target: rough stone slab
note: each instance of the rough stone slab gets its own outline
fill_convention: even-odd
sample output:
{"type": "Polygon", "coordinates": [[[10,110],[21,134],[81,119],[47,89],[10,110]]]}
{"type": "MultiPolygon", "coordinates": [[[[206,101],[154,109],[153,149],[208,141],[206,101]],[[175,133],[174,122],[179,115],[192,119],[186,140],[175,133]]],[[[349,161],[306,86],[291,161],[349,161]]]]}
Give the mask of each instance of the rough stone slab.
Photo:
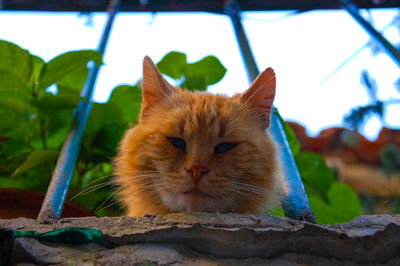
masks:
{"type": "MultiPolygon", "coordinates": [[[[40,233],[48,232],[56,229],[70,227],[80,227],[98,229],[103,233],[105,239],[116,246],[112,249],[96,249],[79,253],[70,253],[78,247],[71,247],[68,252],[59,252],[52,247],[48,251],[42,246],[41,254],[54,252],[58,254],[69,254],[67,259],[62,257],[61,261],[72,260],[77,260],[82,258],[93,259],[92,254],[96,253],[100,261],[112,255],[127,259],[123,255],[139,253],[148,254],[149,262],[164,264],[160,259],[171,258],[166,264],[185,263],[192,258],[204,259],[219,264],[223,260],[227,262],[258,264],[257,260],[273,262],[283,258],[306,262],[308,258],[318,259],[325,260],[324,265],[329,265],[333,261],[338,260],[352,264],[359,263],[389,263],[394,265],[399,262],[400,250],[400,215],[385,215],[361,216],[348,223],[332,225],[316,225],[268,215],[226,214],[221,215],[201,213],[195,214],[173,214],[162,216],[128,217],[114,217],[98,218],[94,217],[80,218],[65,218],[57,221],[53,220],[36,221],[31,219],[21,218],[10,220],[0,220],[0,227],[13,230],[24,231],[36,231],[40,233]],[[200,254],[206,258],[197,255],[193,258],[192,254],[200,254]],[[154,254],[165,254],[158,257],[154,254]]],[[[137,254],[132,260],[141,258],[137,254]]],[[[49,244],[45,245],[50,248],[49,244]]]]}

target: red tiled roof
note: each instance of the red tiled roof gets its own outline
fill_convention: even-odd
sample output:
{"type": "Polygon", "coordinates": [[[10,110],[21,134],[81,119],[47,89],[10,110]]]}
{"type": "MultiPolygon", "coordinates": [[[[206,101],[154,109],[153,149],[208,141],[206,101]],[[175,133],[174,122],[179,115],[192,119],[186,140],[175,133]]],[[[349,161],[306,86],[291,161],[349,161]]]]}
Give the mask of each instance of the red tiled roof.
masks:
{"type": "Polygon", "coordinates": [[[381,162],[380,155],[380,151],[388,145],[391,144],[395,145],[400,151],[400,130],[385,128],[382,129],[378,137],[375,141],[370,141],[362,135],[344,128],[336,127],[332,127],[321,131],[319,135],[315,137],[308,136],[304,127],[296,122],[289,122],[302,145],[303,150],[311,151],[323,154],[338,153],[342,153],[347,160],[347,161],[356,162],[378,164],[381,162]]]}

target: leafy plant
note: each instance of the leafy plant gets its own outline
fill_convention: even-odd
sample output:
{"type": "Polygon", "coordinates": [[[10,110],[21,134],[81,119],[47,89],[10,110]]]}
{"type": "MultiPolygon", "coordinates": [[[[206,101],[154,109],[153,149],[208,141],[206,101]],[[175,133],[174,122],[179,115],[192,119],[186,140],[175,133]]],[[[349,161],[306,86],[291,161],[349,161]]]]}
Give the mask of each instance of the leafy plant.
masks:
{"type": "Polygon", "coordinates": [[[214,84],[220,81],[225,74],[226,70],[216,57],[212,56],[208,56],[194,63],[187,63],[187,58],[185,54],[174,51],[167,54],[157,65],[160,72],[178,81],[178,86],[191,90],[198,90],[202,91],[206,90],[208,85],[214,84]]]}
{"type": "Polygon", "coordinates": [[[98,65],[102,64],[102,55],[92,50],[75,51],[63,54],[46,63],[40,58],[31,54],[27,51],[7,41],[0,41],[0,55],[2,59],[0,63],[0,115],[2,119],[0,126],[0,186],[7,187],[29,188],[44,191],[47,187],[48,179],[58,155],[58,150],[65,137],[68,123],[72,116],[73,109],[81,98],[78,90],[74,94],[72,88],[60,88],[56,96],[48,90],[49,87],[66,78],[79,67],[85,67],[90,60],[98,65]],[[19,176],[19,179],[7,178],[19,176]]]}
{"type": "MultiPolygon", "coordinates": [[[[67,52],[47,62],[12,43],[0,40],[0,112],[2,120],[0,126],[0,187],[46,191],[56,161],[72,120],[73,111],[79,100],[87,100],[80,97],[80,92],[88,76],[88,62],[92,61],[98,65],[102,64],[102,56],[98,52],[90,50],[67,52]]],[[[107,103],[93,103],[92,109],[83,139],[80,152],[69,190],[69,198],[87,209],[95,212],[101,216],[122,213],[115,198],[115,189],[112,185],[112,168],[110,161],[116,154],[118,144],[125,130],[137,123],[142,99],[140,86],[120,85],[114,89],[107,103]],[[114,208],[103,208],[109,206],[114,208]]],[[[218,82],[224,75],[226,70],[216,58],[211,56],[190,64],[186,62],[186,55],[176,52],[171,52],[159,64],[174,72],[171,77],[182,79],[182,86],[190,89],[197,88],[205,90],[208,85],[218,82]],[[172,64],[181,68],[165,67],[177,58],[181,60],[179,64],[172,64]]]]}

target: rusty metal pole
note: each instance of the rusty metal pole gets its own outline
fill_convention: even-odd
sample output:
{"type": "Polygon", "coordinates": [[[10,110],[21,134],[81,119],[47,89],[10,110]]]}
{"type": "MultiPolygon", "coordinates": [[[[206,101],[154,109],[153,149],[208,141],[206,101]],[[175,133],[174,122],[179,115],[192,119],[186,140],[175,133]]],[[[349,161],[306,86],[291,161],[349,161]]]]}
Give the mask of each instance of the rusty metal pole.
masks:
{"type": "MultiPolygon", "coordinates": [[[[80,148],[81,142],[90,112],[92,98],[94,91],[94,84],[96,80],[99,69],[94,63],[90,68],[88,77],[80,95],[88,100],[86,101],[80,101],[77,108],[75,109],[72,124],[59,156],[55,169],[38,217],[38,219],[56,219],[60,218],[63,208],[71,179],[73,174],[80,148]]],[[[111,0],[107,10],[108,14],[108,19],[106,24],[97,50],[101,53],[104,54],[105,49],[109,36],[114,19],[119,7],[119,0],[111,0]]]]}

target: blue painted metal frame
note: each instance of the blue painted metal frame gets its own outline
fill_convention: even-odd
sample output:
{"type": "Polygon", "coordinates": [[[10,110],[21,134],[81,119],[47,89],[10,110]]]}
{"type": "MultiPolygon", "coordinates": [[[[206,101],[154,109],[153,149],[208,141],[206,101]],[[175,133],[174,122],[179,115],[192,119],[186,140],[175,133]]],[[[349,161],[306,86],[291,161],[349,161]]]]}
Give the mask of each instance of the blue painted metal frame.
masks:
{"type": "MultiPolygon", "coordinates": [[[[286,178],[283,185],[281,198],[281,202],[286,216],[294,219],[307,221],[312,223],[316,223],[314,215],[312,211],[298,170],[281,122],[275,108],[274,109],[271,116],[271,123],[268,131],[279,145],[280,158],[283,166],[284,175],[286,178]]],[[[247,70],[249,82],[251,83],[258,75],[259,71],[249,45],[247,37],[241,23],[240,14],[240,7],[237,1],[233,0],[227,1],[226,8],[226,13],[230,16],[243,59],[247,70]]]]}
{"type": "Polygon", "coordinates": [[[393,60],[400,68],[400,51],[397,49],[378,32],[375,28],[371,26],[369,22],[364,19],[360,14],[358,7],[350,1],[345,0],[344,2],[343,0],[343,7],[367,32],[377,43],[393,60]]]}
{"type": "MultiPolygon", "coordinates": [[[[94,84],[96,80],[99,69],[99,67],[93,64],[90,69],[88,78],[83,89],[82,88],[81,96],[89,100],[87,101],[80,101],[78,106],[75,110],[71,127],[63,146],[59,157],[48,189],[38,217],[38,219],[58,219],[61,215],[68,190],[79,152],[83,133],[85,129],[92,105],[91,102],[94,91],[94,84]]],[[[119,0],[111,0],[108,10],[109,17],[103,32],[99,46],[98,51],[104,54],[105,49],[107,42],[115,16],[118,11],[119,4],[119,0]]]]}

